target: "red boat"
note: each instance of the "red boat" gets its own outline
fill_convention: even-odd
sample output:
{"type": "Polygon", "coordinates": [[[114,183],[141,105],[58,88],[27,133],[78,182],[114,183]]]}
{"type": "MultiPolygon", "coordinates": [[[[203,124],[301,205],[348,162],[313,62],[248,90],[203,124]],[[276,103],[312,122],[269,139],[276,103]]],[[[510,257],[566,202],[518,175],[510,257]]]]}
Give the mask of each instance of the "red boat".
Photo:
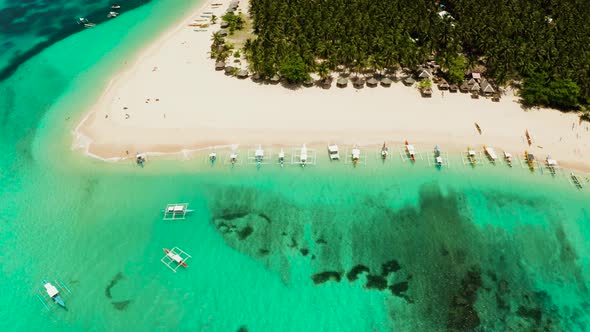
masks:
{"type": "Polygon", "coordinates": [[[168,257],[178,264],[184,266],[182,267],[187,267],[189,266],[185,263],[185,259],[184,259],[179,255],[173,252],[172,253],[169,249],[163,248],[164,251],[168,257]]]}

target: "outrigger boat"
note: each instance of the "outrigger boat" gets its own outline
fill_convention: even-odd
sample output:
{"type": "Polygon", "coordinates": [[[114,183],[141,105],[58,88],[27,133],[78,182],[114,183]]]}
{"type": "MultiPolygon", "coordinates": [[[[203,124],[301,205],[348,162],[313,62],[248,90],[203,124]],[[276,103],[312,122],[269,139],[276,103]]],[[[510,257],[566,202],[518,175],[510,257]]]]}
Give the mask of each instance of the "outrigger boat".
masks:
{"type": "Polygon", "coordinates": [[[209,154],[209,159],[211,164],[213,165],[215,163],[217,156],[216,157],[216,152],[213,152],[209,154]]]}
{"type": "Polygon", "coordinates": [[[415,162],[415,150],[414,146],[409,144],[407,140],[405,142],[405,148],[407,153],[410,157],[413,162],[415,162]]]}
{"type": "Polygon", "coordinates": [[[582,184],[578,177],[572,172],[570,175],[571,178],[573,183],[578,189],[582,189],[582,184]]]}
{"type": "Polygon", "coordinates": [[[360,150],[356,145],[352,150],[352,158],[353,164],[356,168],[356,166],[358,163],[360,156],[360,150]]]}
{"type": "Polygon", "coordinates": [[[232,165],[232,166],[237,162],[237,158],[238,156],[237,152],[233,151],[230,154],[230,161],[232,165]]]}
{"type": "Polygon", "coordinates": [[[174,272],[176,272],[179,267],[183,267],[187,268],[188,266],[186,262],[191,256],[179,248],[175,247],[170,250],[165,248],[162,248],[166,255],[160,260],[164,264],[174,272]]]}
{"type": "Polygon", "coordinates": [[[467,156],[472,166],[475,166],[477,162],[476,158],[476,154],[474,150],[470,147],[468,147],[467,156]]]}
{"type": "Polygon", "coordinates": [[[480,135],[482,134],[482,132],[481,128],[477,122],[476,121],[475,126],[477,130],[480,135]]]}
{"type": "Polygon", "coordinates": [[[259,145],[255,152],[255,160],[259,165],[261,164],[264,157],[264,151],[261,147],[260,145],[259,145]]]}
{"type": "Polygon", "coordinates": [[[558,164],[556,160],[551,158],[551,156],[550,155],[546,157],[546,166],[547,166],[553,175],[554,173],[555,175],[556,169],[558,166],[558,164]]]}
{"type": "Polygon", "coordinates": [[[509,166],[512,167],[512,157],[511,153],[509,153],[505,151],[504,152],[504,159],[509,166]]]}
{"type": "Polygon", "coordinates": [[[438,167],[442,167],[443,163],[443,158],[442,160],[441,152],[438,145],[436,145],[434,149],[435,165],[438,167]]]}
{"type": "Polygon", "coordinates": [[[305,144],[303,144],[303,145],[300,152],[300,163],[302,167],[305,167],[308,159],[308,150],[305,144]]]}
{"type": "Polygon", "coordinates": [[[528,153],[528,151],[525,151],[524,156],[527,163],[531,171],[534,171],[534,163],[535,159],[533,154],[528,153]]]}
{"type": "Polygon", "coordinates": [[[144,164],[146,160],[146,156],[144,154],[140,153],[139,152],[136,156],[136,162],[138,166],[144,167],[144,164]]]}
{"type": "Polygon", "coordinates": [[[525,130],[525,134],[527,141],[528,145],[531,146],[532,144],[532,139],[528,131],[528,129],[525,130]]]}
{"type": "Polygon", "coordinates": [[[76,22],[81,25],[82,25],[86,28],[94,27],[97,24],[91,23],[86,19],[87,18],[81,17],[76,20],[76,22]]]}
{"type": "Polygon", "coordinates": [[[284,164],[285,154],[282,148],[279,153],[279,163],[281,167],[284,167],[284,164]]]}
{"type": "Polygon", "coordinates": [[[51,310],[50,306],[52,302],[63,308],[67,310],[65,302],[62,295],[70,294],[71,292],[65,284],[59,281],[50,282],[44,279],[42,283],[43,287],[39,290],[37,297],[43,304],[46,309],[51,310]]]}
{"type": "Polygon", "coordinates": [[[121,6],[117,4],[113,4],[111,7],[111,9],[120,9],[121,7],[121,6]]]}
{"type": "Polygon", "coordinates": [[[167,204],[166,208],[165,209],[161,211],[164,215],[163,219],[166,220],[174,220],[185,219],[186,215],[189,213],[191,213],[195,211],[191,209],[188,209],[188,203],[174,203],[172,204],[167,204]]]}
{"type": "Polygon", "coordinates": [[[110,11],[107,16],[107,18],[114,18],[118,16],[119,14],[119,13],[114,11],[110,11]]]}
{"type": "Polygon", "coordinates": [[[339,160],[339,150],[337,145],[333,144],[332,145],[328,145],[328,149],[330,160],[339,160]]]}
{"type": "Polygon", "coordinates": [[[484,146],[484,150],[486,154],[492,163],[495,163],[497,159],[497,156],[493,148],[484,146]]]}
{"type": "Polygon", "coordinates": [[[169,249],[163,248],[163,250],[166,254],[169,257],[175,262],[184,267],[188,267],[188,266],[185,261],[181,256],[170,251],[169,249]]]}
{"type": "Polygon", "coordinates": [[[387,148],[385,141],[381,149],[381,156],[383,160],[386,160],[389,152],[388,146],[387,148]]]}

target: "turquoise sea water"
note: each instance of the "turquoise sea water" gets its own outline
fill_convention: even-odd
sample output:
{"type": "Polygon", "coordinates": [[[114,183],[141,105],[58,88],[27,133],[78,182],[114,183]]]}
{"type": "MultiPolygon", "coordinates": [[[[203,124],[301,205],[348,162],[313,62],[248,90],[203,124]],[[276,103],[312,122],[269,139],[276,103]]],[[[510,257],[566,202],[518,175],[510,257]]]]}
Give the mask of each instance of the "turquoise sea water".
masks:
{"type": "Polygon", "coordinates": [[[413,166],[396,159],[383,163],[375,159],[355,169],[344,163],[330,164],[325,155],[315,167],[239,166],[232,169],[221,163],[210,168],[202,157],[188,162],[154,160],[141,169],[129,163],[110,164],[88,159],[70,150],[72,129],[115,71],[125,66],[136,51],[196,3],[163,0],[153,2],[108,23],[60,41],[26,63],[0,87],[0,287],[4,299],[0,305],[0,330],[8,331],[232,331],[342,331],[587,331],[589,326],[590,234],[589,190],[576,190],[564,176],[533,174],[519,167],[488,166],[471,169],[454,157],[450,170],[437,171],[422,161],[413,166]],[[73,292],[66,300],[69,309],[45,311],[35,295],[43,278],[62,279],[73,292]],[[160,263],[163,247],[179,246],[193,256],[188,268],[174,273],[160,263]],[[171,202],[189,202],[196,212],[184,221],[163,222],[160,208],[171,202]]]}

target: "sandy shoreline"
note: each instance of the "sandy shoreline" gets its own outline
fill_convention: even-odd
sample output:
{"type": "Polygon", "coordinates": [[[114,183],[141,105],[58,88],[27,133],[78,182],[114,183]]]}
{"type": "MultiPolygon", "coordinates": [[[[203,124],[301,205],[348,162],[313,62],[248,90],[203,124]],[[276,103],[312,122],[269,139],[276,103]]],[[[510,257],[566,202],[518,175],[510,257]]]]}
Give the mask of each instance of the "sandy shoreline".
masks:
{"type": "MultiPolygon", "coordinates": [[[[104,93],[75,130],[74,148],[81,149],[91,156],[107,159],[125,158],[138,152],[172,153],[184,150],[198,150],[211,146],[236,144],[247,146],[260,144],[270,146],[299,146],[303,143],[320,146],[333,142],[345,145],[381,144],[384,140],[396,145],[407,139],[415,144],[430,148],[437,144],[450,152],[463,152],[470,146],[480,149],[484,144],[517,154],[528,150],[544,160],[548,154],[568,167],[590,172],[590,132],[588,123],[579,124],[576,114],[564,114],[554,110],[524,111],[510,91],[498,104],[485,99],[473,100],[466,94],[445,92],[444,96],[435,87],[433,98],[423,99],[416,90],[397,83],[390,88],[339,89],[333,86],[329,91],[315,87],[292,90],[281,86],[259,84],[226,76],[214,70],[214,60],[208,56],[211,33],[219,29],[219,22],[204,32],[188,25],[205,11],[213,11],[219,18],[226,10],[228,1],[215,1],[224,5],[212,10],[207,2],[165,33],[141,53],[133,65],[113,78],[104,93]],[[529,147],[524,136],[527,128],[532,135],[535,143],[529,147]],[[475,121],[483,130],[481,135],[475,130],[475,121]]],[[[244,12],[248,3],[241,0],[240,7],[244,12]]]]}

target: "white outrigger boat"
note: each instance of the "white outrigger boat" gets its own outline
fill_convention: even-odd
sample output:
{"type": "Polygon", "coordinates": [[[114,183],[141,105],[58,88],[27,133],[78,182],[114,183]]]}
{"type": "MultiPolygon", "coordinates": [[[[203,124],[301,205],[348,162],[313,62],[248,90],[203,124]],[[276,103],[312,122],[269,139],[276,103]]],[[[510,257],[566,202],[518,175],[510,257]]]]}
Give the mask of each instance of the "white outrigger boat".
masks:
{"type": "Polygon", "coordinates": [[[512,167],[512,154],[505,151],[504,152],[504,159],[507,164],[511,167],[512,167]]]}
{"type": "Polygon", "coordinates": [[[308,160],[308,150],[305,144],[303,144],[303,145],[300,152],[300,163],[302,167],[306,167],[305,166],[308,160]]]}
{"type": "Polygon", "coordinates": [[[171,250],[163,248],[165,255],[160,261],[164,264],[175,273],[180,266],[188,267],[186,261],[193,256],[191,256],[179,248],[175,247],[171,250]]]}
{"type": "Polygon", "coordinates": [[[475,166],[477,162],[476,157],[476,152],[470,147],[468,147],[467,155],[468,159],[472,166],[475,166]]]}
{"type": "Polygon", "coordinates": [[[442,167],[443,163],[443,158],[442,158],[440,149],[438,145],[436,145],[434,149],[435,165],[438,167],[442,167]]]}
{"type": "Polygon", "coordinates": [[[229,159],[230,157],[230,161],[232,165],[232,166],[237,162],[238,154],[236,151],[232,151],[230,154],[229,159]]]}
{"type": "Polygon", "coordinates": [[[255,159],[256,163],[260,165],[262,163],[264,156],[264,151],[261,147],[260,145],[259,145],[255,152],[255,159]]]}
{"type": "Polygon", "coordinates": [[[484,150],[486,154],[490,160],[491,162],[495,164],[496,160],[497,160],[497,156],[493,148],[484,146],[484,150]]]}
{"type": "Polygon", "coordinates": [[[49,310],[51,309],[49,305],[53,302],[59,306],[67,310],[67,308],[64,300],[61,295],[71,294],[71,292],[67,286],[63,283],[57,280],[52,283],[46,280],[42,280],[43,288],[40,289],[37,295],[37,297],[43,304],[46,309],[49,310]]]}
{"type": "Polygon", "coordinates": [[[145,163],[147,159],[147,158],[144,154],[140,153],[139,152],[136,156],[136,161],[137,165],[141,166],[143,168],[145,163]]]}
{"type": "Polygon", "coordinates": [[[582,189],[583,187],[582,183],[578,177],[578,176],[571,172],[570,175],[572,182],[578,189],[582,189]]]}
{"type": "Polygon", "coordinates": [[[209,159],[211,164],[213,165],[215,162],[217,158],[217,156],[216,152],[211,152],[209,155],[209,159]]]}
{"type": "Polygon", "coordinates": [[[114,18],[118,16],[119,14],[119,13],[114,11],[110,11],[108,15],[106,16],[109,18],[114,18]]]}
{"type": "Polygon", "coordinates": [[[546,165],[549,169],[552,174],[555,174],[556,170],[559,166],[556,160],[554,159],[549,155],[546,158],[546,165]]]}
{"type": "Polygon", "coordinates": [[[387,148],[385,141],[381,149],[381,158],[384,160],[386,160],[388,156],[389,152],[388,146],[387,148]]]}
{"type": "Polygon", "coordinates": [[[410,157],[410,159],[414,162],[416,161],[415,156],[415,149],[413,145],[409,144],[407,140],[405,142],[405,148],[407,153],[410,157]]]}
{"type": "Polygon", "coordinates": [[[176,203],[172,204],[167,204],[166,208],[162,211],[163,215],[163,220],[176,220],[185,219],[187,214],[190,213],[194,212],[194,210],[188,209],[188,203],[176,203]]]}
{"type": "Polygon", "coordinates": [[[352,150],[351,156],[352,158],[353,164],[356,168],[356,166],[358,163],[360,156],[360,148],[359,150],[358,146],[354,146],[352,150]]]}
{"type": "Polygon", "coordinates": [[[338,160],[340,159],[338,146],[334,144],[330,145],[328,145],[328,149],[330,160],[338,160]]]}
{"type": "Polygon", "coordinates": [[[279,153],[278,160],[281,167],[284,167],[284,164],[285,154],[282,148],[281,149],[279,153]]]}

